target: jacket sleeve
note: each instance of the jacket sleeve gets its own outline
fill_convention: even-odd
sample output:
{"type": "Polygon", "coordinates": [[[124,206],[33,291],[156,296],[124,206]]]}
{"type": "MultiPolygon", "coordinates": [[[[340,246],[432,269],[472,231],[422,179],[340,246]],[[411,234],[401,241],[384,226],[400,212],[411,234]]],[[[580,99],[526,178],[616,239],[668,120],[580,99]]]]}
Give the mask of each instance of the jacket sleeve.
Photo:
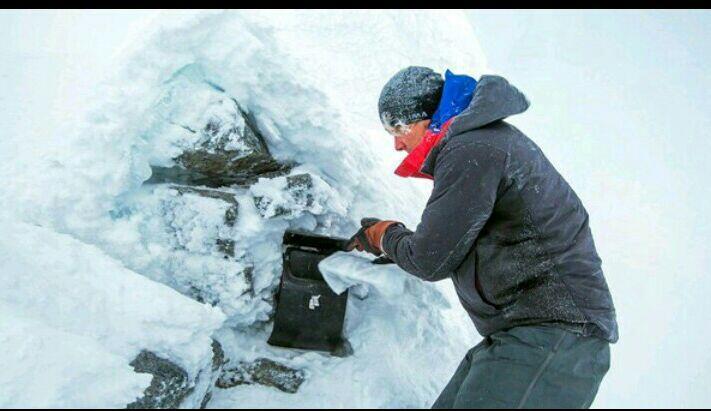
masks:
{"type": "Polygon", "coordinates": [[[424,280],[437,281],[448,277],[461,263],[473,245],[492,212],[503,175],[507,157],[506,153],[489,145],[480,143],[472,143],[451,148],[447,146],[439,153],[434,170],[434,187],[420,221],[414,232],[401,225],[394,225],[387,228],[382,240],[384,252],[404,270],[424,280]]]}

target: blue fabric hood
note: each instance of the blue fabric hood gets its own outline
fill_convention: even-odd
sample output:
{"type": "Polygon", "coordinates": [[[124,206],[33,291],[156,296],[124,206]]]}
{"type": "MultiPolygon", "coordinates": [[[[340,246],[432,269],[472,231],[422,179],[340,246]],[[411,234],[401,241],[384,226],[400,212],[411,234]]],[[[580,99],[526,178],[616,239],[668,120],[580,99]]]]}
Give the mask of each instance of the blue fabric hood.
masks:
{"type": "Polygon", "coordinates": [[[442,95],[437,109],[433,115],[429,128],[434,131],[437,132],[445,122],[461,113],[470,105],[478,82],[470,76],[453,74],[448,68],[445,73],[445,82],[443,88],[442,95]]]}

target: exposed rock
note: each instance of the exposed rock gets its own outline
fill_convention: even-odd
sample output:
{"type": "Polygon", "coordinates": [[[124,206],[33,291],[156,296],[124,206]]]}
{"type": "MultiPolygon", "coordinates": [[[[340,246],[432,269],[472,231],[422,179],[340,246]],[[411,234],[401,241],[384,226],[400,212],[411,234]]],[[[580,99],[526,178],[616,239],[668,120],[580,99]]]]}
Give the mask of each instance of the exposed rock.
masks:
{"type": "Polygon", "coordinates": [[[202,400],[200,404],[200,409],[205,409],[208,407],[207,406],[212,398],[212,390],[211,390],[207,392],[206,393],[202,400]]]}
{"type": "Polygon", "coordinates": [[[219,298],[216,294],[211,292],[211,290],[207,289],[200,288],[194,285],[190,285],[187,295],[192,298],[199,302],[204,304],[208,304],[212,306],[216,306],[220,302],[219,298]]]}
{"type": "Polygon", "coordinates": [[[223,180],[241,181],[253,176],[280,170],[282,166],[272,158],[263,138],[257,131],[251,120],[240,107],[236,100],[225,96],[219,104],[227,104],[232,110],[227,116],[215,116],[209,119],[202,129],[201,143],[191,150],[187,150],[176,159],[177,163],[182,165],[185,169],[198,172],[216,179],[223,180]]]}
{"type": "Polygon", "coordinates": [[[254,267],[252,266],[248,266],[244,269],[243,274],[244,276],[246,281],[250,284],[250,290],[253,294],[254,293],[254,289],[252,288],[253,282],[254,267]]]}
{"type": "Polygon", "coordinates": [[[236,185],[242,187],[248,187],[262,177],[267,178],[277,177],[288,173],[296,163],[278,163],[274,160],[277,165],[270,167],[266,167],[258,174],[250,174],[246,172],[236,175],[213,176],[185,169],[181,166],[167,167],[157,166],[151,165],[152,175],[144,184],[174,183],[178,184],[202,186],[214,187],[229,186],[236,185]]]}
{"type": "MultiPolygon", "coordinates": [[[[187,290],[187,295],[199,302],[205,304],[209,304],[212,306],[217,306],[221,302],[220,297],[220,293],[208,285],[203,283],[201,284],[190,284],[187,290]]],[[[247,295],[254,297],[255,295],[253,284],[253,278],[254,266],[245,266],[237,276],[244,279],[244,282],[248,285],[241,294],[234,297],[241,297],[247,295]]]]}
{"type": "Polygon", "coordinates": [[[216,386],[220,388],[229,388],[243,384],[259,384],[274,387],[282,391],[289,393],[295,393],[303,382],[305,378],[303,371],[294,369],[266,358],[260,358],[251,363],[242,362],[233,367],[225,369],[217,380],[216,386]]]}
{"type": "Polygon", "coordinates": [[[187,373],[180,367],[169,360],[161,358],[149,351],[143,350],[130,364],[137,373],[148,373],[153,375],[150,386],[145,389],[143,397],[127,405],[128,409],[137,408],[177,408],[185,397],[191,393],[192,389],[190,386],[187,373]]]}
{"type": "Polygon", "coordinates": [[[291,175],[286,177],[287,185],[287,190],[290,191],[298,203],[302,203],[307,207],[313,205],[313,194],[310,192],[313,188],[313,182],[311,174],[303,174],[291,175]]]}
{"type": "Polygon", "coordinates": [[[225,258],[230,257],[235,257],[235,242],[230,239],[222,239],[218,238],[216,241],[217,248],[221,253],[225,254],[225,258]]]}
{"type": "Polygon", "coordinates": [[[210,387],[205,394],[200,404],[200,409],[205,409],[212,397],[212,387],[214,387],[217,379],[221,374],[222,368],[229,360],[225,358],[225,354],[219,342],[213,339],[212,342],[212,349],[213,353],[212,364],[213,380],[209,386],[210,387]]]}
{"type": "MultiPolygon", "coordinates": [[[[170,185],[174,189],[181,195],[197,195],[202,197],[211,198],[223,201],[230,205],[226,210],[224,216],[224,223],[229,227],[233,227],[236,222],[239,212],[239,204],[236,199],[234,193],[226,191],[213,189],[199,188],[190,186],[176,185],[170,185]]],[[[218,251],[225,255],[225,258],[231,257],[235,257],[235,241],[228,238],[216,238],[215,243],[218,251]]]]}
{"type": "Polygon", "coordinates": [[[212,339],[212,345],[211,345],[213,353],[212,370],[216,371],[226,364],[229,360],[225,358],[225,354],[222,348],[220,343],[216,340],[212,339]]]}
{"type": "Polygon", "coordinates": [[[208,189],[179,185],[172,185],[171,188],[175,189],[180,195],[189,194],[194,194],[203,197],[218,199],[230,204],[229,208],[226,210],[224,220],[226,225],[233,227],[238,216],[239,204],[235,198],[235,194],[231,192],[212,189],[208,189]]]}
{"type": "Polygon", "coordinates": [[[167,126],[159,132],[181,136],[182,153],[172,159],[176,165],[171,167],[153,166],[153,175],[146,183],[172,182],[182,184],[215,187],[233,185],[248,185],[256,181],[258,177],[271,177],[288,173],[294,164],[284,164],[277,161],[270,154],[264,139],[256,127],[254,119],[246,113],[235,99],[227,94],[221,87],[203,79],[198,69],[188,67],[178,72],[169,84],[158,110],[163,115],[167,126]]]}
{"type": "Polygon", "coordinates": [[[284,189],[286,196],[277,203],[274,199],[268,196],[253,196],[254,203],[261,216],[266,218],[284,216],[292,214],[294,210],[305,209],[312,206],[314,202],[314,197],[312,193],[313,185],[312,175],[308,174],[298,174],[285,177],[286,183],[284,189]]]}

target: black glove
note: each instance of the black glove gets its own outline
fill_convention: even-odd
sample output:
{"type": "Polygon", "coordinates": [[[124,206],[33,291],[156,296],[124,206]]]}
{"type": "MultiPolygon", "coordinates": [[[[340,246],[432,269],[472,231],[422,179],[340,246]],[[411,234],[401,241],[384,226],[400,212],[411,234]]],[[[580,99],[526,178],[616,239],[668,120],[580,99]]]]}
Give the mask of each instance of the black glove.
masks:
{"type": "Polygon", "coordinates": [[[384,265],[385,264],[394,264],[394,261],[389,258],[389,257],[385,255],[386,256],[381,256],[373,260],[372,259],[372,264],[384,265]]]}

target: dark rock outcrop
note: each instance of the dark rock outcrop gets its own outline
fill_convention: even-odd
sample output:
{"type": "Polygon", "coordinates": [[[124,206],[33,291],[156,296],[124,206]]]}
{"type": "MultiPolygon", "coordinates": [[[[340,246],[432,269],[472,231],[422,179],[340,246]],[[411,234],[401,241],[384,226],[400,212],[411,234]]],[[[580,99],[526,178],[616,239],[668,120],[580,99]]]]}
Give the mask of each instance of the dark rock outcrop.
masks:
{"type": "Polygon", "coordinates": [[[287,189],[297,201],[297,203],[302,204],[307,207],[313,206],[313,195],[311,191],[313,188],[313,180],[311,174],[301,174],[291,175],[286,177],[287,185],[287,189]]]}
{"type": "MultiPolygon", "coordinates": [[[[202,185],[212,187],[235,185],[246,186],[254,182],[260,177],[272,177],[285,174],[293,167],[293,163],[280,163],[271,156],[263,136],[259,132],[252,117],[243,110],[235,99],[213,84],[205,81],[201,90],[208,88],[214,97],[209,104],[213,106],[196,108],[213,114],[202,124],[174,124],[180,127],[181,132],[194,135],[194,145],[184,149],[182,153],[173,159],[175,165],[171,167],[152,166],[153,174],[146,184],[163,183],[169,182],[188,185],[202,185]]],[[[183,83],[182,87],[196,87],[195,84],[183,83]]]]}
{"type": "Polygon", "coordinates": [[[305,209],[313,205],[314,199],[312,192],[313,186],[313,181],[310,174],[305,173],[303,174],[290,175],[286,177],[286,186],[283,190],[287,193],[288,203],[284,204],[274,204],[274,199],[264,196],[253,196],[255,206],[262,217],[266,218],[284,216],[292,214],[295,209],[305,209]]]}
{"type": "Polygon", "coordinates": [[[243,384],[259,384],[274,387],[282,391],[289,393],[295,393],[303,382],[305,378],[304,371],[294,369],[266,358],[260,358],[251,363],[242,362],[233,367],[225,369],[217,380],[216,386],[223,389],[232,387],[243,384]]]}
{"type": "Polygon", "coordinates": [[[188,194],[192,194],[204,197],[216,199],[223,201],[230,204],[229,208],[226,210],[224,220],[226,225],[233,227],[238,216],[239,209],[239,205],[235,197],[235,194],[231,192],[213,189],[208,189],[189,186],[177,185],[173,185],[170,187],[174,189],[181,195],[188,194]]]}
{"type": "Polygon", "coordinates": [[[229,362],[229,361],[226,357],[221,345],[218,341],[213,339],[212,342],[212,348],[213,354],[211,370],[212,372],[212,380],[207,391],[203,397],[200,404],[200,409],[205,409],[212,397],[212,390],[215,385],[217,379],[221,374],[222,369],[225,364],[229,362]]]}
{"type": "MultiPolygon", "coordinates": [[[[224,222],[226,226],[233,227],[239,215],[239,204],[236,199],[234,193],[226,191],[214,189],[199,188],[190,186],[176,185],[170,187],[174,189],[181,195],[197,195],[203,197],[219,200],[229,204],[224,215],[224,222]]],[[[228,238],[216,238],[215,243],[217,250],[226,257],[224,258],[235,257],[235,240],[228,238]]]]}
{"type": "Polygon", "coordinates": [[[218,251],[225,255],[225,258],[230,257],[235,257],[235,244],[234,240],[228,239],[224,239],[218,238],[216,241],[218,251]]]}
{"type": "Polygon", "coordinates": [[[151,383],[144,391],[144,395],[126,406],[130,409],[161,408],[177,408],[181,403],[192,391],[187,374],[182,368],[170,361],[159,357],[152,352],[143,350],[130,364],[137,373],[148,373],[153,375],[151,383]]]}

